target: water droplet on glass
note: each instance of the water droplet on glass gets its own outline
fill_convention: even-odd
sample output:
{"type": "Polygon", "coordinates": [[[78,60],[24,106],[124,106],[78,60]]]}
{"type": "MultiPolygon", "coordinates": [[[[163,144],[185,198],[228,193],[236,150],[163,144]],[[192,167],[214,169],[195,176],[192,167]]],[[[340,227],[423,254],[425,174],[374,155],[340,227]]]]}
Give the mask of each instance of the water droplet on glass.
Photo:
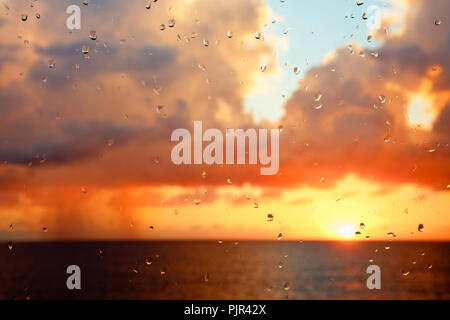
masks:
{"type": "Polygon", "coordinates": [[[441,25],[442,21],[440,20],[435,20],[435,25],[437,26],[441,25]]]}
{"type": "Polygon", "coordinates": [[[284,291],[289,291],[291,288],[291,286],[289,282],[286,282],[283,287],[284,291]]]}
{"type": "Polygon", "coordinates": [[[203,39],[203,44],[205,47],[209,46],[209,41],[207,39],[203,39]]]}
{"type": "Polygon", "coordinates": [[[226,180],[228,184],[232,184],[231,178],[230,180],[229,178],[226,180]]]}
{"type": "Polygon", "coordinates": [[[315,94],[314,97],[314,101],[319,102],[323,95],[321,95],[323,94],[319,92],[315,94]]]}
{"type": "Polygon", "coordinates": [[[364,223],[360,223],[360,229],[364,229],[365,228],[365,224],[364,223]]]}
{"type": "Polygon", "coordinates": [[[95,30],[91,30],[89,33],[89,37],[91,40],[95,40],[97,39],[97,35],[95,30]]]}
{"type": "Polygon", "coordinates": [[[274,220],[274,216],[273,215],[269,213],[267,216],[267,219],[265,219],[269,222],[273,221],[274,220]]]}
{"type": "Polygon", "coordinates": [[[277,236],[277,240],[281,240],[283,236],[282,233],[279,233],[277,236]]]}
{"type": "Polygon", "coordinates": [[[84,186],[81,187],[81,191],[83,194],[87,194],[88,191],[86,187],[84,186]]]}
{"type": "Polygon", "coordinates": [[[227,38],[232,38],[233,36],[233,32],[231,31],[227,31],[227,36],[226,34],[227,38]]]}
{"type": "Polygon", "coordinates": [[[151,0],[147,1],[146,6],[145,4],[145,8],[148,10],[151,9],[151,0]]]}
{"type": "Polygon", "coordinates": [[[385,103],[386,99],[387,98],[383,95],[379,95],[378,98],[378,99],[381,103],[385,103]]]}
{"type": "Polygon", "coordinates": [[[261,37],[261,33],[259,32],[255,32],[254,35],[255,39],[258,39],[258,41],[261,37]]]}
{"type": "Polygon", "coordinates": [[[265,72],[267,68],[268,67],[264,64],[263,63],[260,67],[260,71],[263,72],[265,72]]]}
{"type": "Polygon", "coordinates": [[[255,202],[253,205],[254,208],[258,208],[259,207],[258,203],[255,202]]]}
{"type": "Polygon", "coordinates": [[[81,52],[86,55],[87,54],[89,53],[89,46],[85,45],[83,45],[82,48],[81,52]]]}
{"type": "Polygon", "coordinates": [[[160,30],[163,31],[165,30],[165,24],[161,24],[160,26],[160,30]]]}
{"type": "Polygon", "coordinates": [[[410,273],[410,271],[403,270],[401,274],[403,275],[401,276],[408,276],[410,273]]]}
{"type": "Polygon", "coordinates": [[[151,265],[153,262],[152,258],[148,257],[150,258],[146,258],[145,263],[147,265],[151,265]]]}
{"type": "Polygon", "coordinates": [[[424,230],[424,225],[423,224],[419,224],[418,226],[418,230],[419,232],[423,232],[424,230]]]}
{"type": "Polygon", "coordinates": [[[12,251],[14,247],[14,243],[11,241],[9,241],[7,245],[10,252],[11,251],[12,251]]]}
{"type": "Polygon", "coordinates": [[[55,67],[55,63],[56,64],[54,59],[49,59],[48,62],[48,66],[50,69],[55,67]]]}
{"type": "Polygon", "coordinates": [[[175,26],[175,19],[171,19],[168,21],[168,25],[171,29],[172,28],[175,26]]]}
{"type": "Polygon", "coordinates": [[[21,16],[21,20],[25,22],[26,20],[27,22],[28,16],[27,14],[26,14],[22,14],[21,16]]]}
{"type": "Polygon", "coordinates": [[[199,199],[194,199],[193,202],[195,205],[199,205],[201,202],[201,200],[199,199]]]}
{"type": "Polygon", "coordinates": [[[207,174],[206,172],[203,172],[202,171],[201,176],[203,179],[206,178],[207,174]]]}

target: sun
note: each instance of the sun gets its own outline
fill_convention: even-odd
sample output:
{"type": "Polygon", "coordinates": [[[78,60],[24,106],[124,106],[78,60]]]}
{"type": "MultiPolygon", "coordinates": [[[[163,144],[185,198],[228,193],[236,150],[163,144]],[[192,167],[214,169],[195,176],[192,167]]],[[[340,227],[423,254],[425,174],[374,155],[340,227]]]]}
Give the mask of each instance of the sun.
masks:
{"type": "Polygon", "coordinates": [[[349,224],[344,224],[346,225],[340,225],[338,228],[338,232],[343,238],[347,239],[351,238],[354,234],[354,228],[353,226],[349,224]]]}

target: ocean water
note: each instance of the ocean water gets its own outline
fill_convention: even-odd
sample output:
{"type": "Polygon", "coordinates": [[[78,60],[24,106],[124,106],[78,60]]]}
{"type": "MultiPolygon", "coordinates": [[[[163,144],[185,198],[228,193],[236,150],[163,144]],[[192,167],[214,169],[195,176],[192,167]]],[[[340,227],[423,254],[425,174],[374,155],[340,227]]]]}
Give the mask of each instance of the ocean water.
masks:
{"type": "Polygon", "coordinates": [[[2,245],[0,251],[0,299],[450,299],[450,243],[429,242],[425,243],[387,242],[287,242],[281,241],[259,242],[155,241],[145,242],[64,242],[42,243],[16,243],[11,251],[6,243],[2,245]],[[67,290],[66,285],[66,267],[74,264],[81,268],[81,290],[67,290]],[[373,263],[381,268],[381,290],[368,290],[366,268],[373,263]]]}

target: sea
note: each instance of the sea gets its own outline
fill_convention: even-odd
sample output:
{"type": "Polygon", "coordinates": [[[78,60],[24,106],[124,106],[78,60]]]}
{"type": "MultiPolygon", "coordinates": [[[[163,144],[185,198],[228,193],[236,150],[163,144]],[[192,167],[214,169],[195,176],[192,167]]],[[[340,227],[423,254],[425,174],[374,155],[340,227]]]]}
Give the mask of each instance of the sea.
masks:
{"type": "Polygon", "coordinates": [[[450,242],[352,242],[226,241],[150,241],[138,242],[119,241],[115,242],[45,242],[0,244],[0,299],[139,299],[241,299],[298,299],[303,300],[334,299],[450,299],[450,242]],[[69,290],[66,283],[69,276],[66,269],[73,264],[79,267],[81,289],[69,290]],[[380,288],[369,289],[367,285],[367,268],[372,265],[378,266],[380,271],[380,288]]]}

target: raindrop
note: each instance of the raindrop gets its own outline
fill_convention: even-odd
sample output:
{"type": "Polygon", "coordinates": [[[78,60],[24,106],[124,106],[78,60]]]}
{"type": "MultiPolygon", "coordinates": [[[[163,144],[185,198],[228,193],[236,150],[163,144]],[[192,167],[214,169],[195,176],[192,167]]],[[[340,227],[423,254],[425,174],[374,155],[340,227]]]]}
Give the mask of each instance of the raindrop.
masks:
{"type": "Polygon", "coordinates": [[[391,238],[396,238],[396,237],[395,233],[391,232],[388,232],[387,235],[393,237],[391,238]]]}
{"type": "Polygon", "coordinates": [[[162,275],[166,275],[167,270],[165,269],[167,268],[163,267],[160,269],[160,274],[162,275]]]}
{"type": "Polygon", "coordinates": [[[441,25],[442,21],[440,20],[435,20],[435,22],[434,22],[436,26],[437,26],[441,25]]]}
{"type": "Polygon", "coordinates": [[[43,227],[42,230],[44,233],[48,232],[48,228],[47,227],[43,227]]]}
{"type": "Polygon", "coordinates": [[[83,3],[86,7],[89,3],[89,0],[83,0],[83,3]]]}
{"type": "Polygon", "coordinates": [[[205,171],[201,173],[201,177],[204,179],[205,179],[207,174],[205,171]]]}
{"type": "Polygon", "coordinates": [[[383,95],[379,95],[378,98],[378,99],[381,103],[385,103],[386,99],[387,98],[383,95]]]}
{"type": "Polygon", "coordinates": [[[87,194],[88,191],[86,187],[84,186],[81,187],[81,191],[83,194],[87,194]]]}
{"type": "Polygon", "coordinates": [[[232,184],[232,182],[230,178],[229,178],[226,180],[228,184],[232,184]]]}
{"type": "Polygon", "coordinates": [[[267,219],[265,219],[269,222],[273,221],[274,217],[273,215],[269,213],[267,216],[267,219]]]}
{"type": "Polygon", "coordinates": [[[284,267],[284,263],[283,262],[279,262],[278,264],[278,268],[281,269],[284,267]]]}
{"type": "Polygon", "coordinates": [[[423,224],[419,224],[418,226],[418,230],[419,232],[423,232],[424,230],[424,225],[423,224]]]}
{"type": "Polygon", "coordinates": [[[152,258],[148,257],[150,258],[146,258],[145,263],[147,265],[151,265],[153,262],[152,258]]]}
{"type": "Polygon", "coordinates": [[[172,28],[175,26],[175,19],[171,19],[168,21],[168,25],[171,29],[172,28]]]}
{"type": "Polygon", "coordinates": [[[301,72],[299,67],[295,66],[293,69],[294,73],[297,75],[301,74],[299,73],[301,72]]]}
{"type": "Polygon", "coordinates": [[[89,46],[87,45],[83,45],[82,48],[81,52],[86,55],[87,54],[89,53],[89,46]]]}
{"type": "Polygon", "coordinates": [[[91,30],[89,33],[89,37],[91,40],[95,40],[97,39],[97,35],[95,30],[91,30]]]}
{"type": "Polygon", "coordinates": [[[356,2],[357,6],[360,6],[364,4],[362,1],[358,0],[356,2]]]}
{"type": "Polygon", "coordinates": [[[53,59],[49,59],[48,62],[48,66],[50,69],[54,67],[55,67],[55,60],[53,59]]]}
{"type": "Polygon", "coordinates": [[[283,236],[282,233],[279,233],[277,236],[277,240],[281,240],[283,236]]]}
{"type": "Polygon", "coordinates": [[[40,19],[40,14],[38,13],[36,13],[35,16],[37,19],[40,19]]]}
{"type": "Polygon", "coordinates": [[[258,203],[255,202],[253,205],[254,208],[258,208],[259,207],[258,203]]]}
{"type": "Polygon", "coordinates": [[[205,47],[209,46],[209,41],[207,39],[203,39],[203,44],[205,47]]]}
{"type": "Polygon", "coordinates": [[[315,94],[314,97],[314,101],[319,102],[323,95],[321,95],[323,94],[319,92],[315,94]]]}
{"type": "Polygon", "coordinates": [[[199,199],[194,199],[193,202],[195,205],[199,205],[201,202],[201,200],[199,199]]]}
{"type": "Polygon", "coordinates": [[[151,1],[149,0],[145,6],[145,7],[148,11],[151,7],[151,1]]]}
{"type": "Polygon", "coordinates": [[[410,271],[404,271],[406,270],[402,271],[401,275],[402,273],[402,276],[408,276],[410,273],[410,271]]]}
{"type": "Polygon", "coordinates": [[[284,291],[289,291],[291,288],[291,286],[289,282],[286,282],[283,287],[284,291]]]}
{"type": "Polygon", "coordinates": [[[261,37],[261,33],[259,32],[255,32],[254,35],[255,39],[258,39],[258,41],[261,37]]]}
{"type": "Polygon", "coordinates": [[[155,164],[159,164],[160,162],[160,158],[158,156],[154,156],[156,157],[153,157],[153,161],[155,164]]]}
{"type": "Polygon", "coordinates": [[[139,269],[134,267],[134,268],[131,269],[132,272],[136,274],[137,274],[139,273],[139,269]]]}
{"type": "Polygon", "coordinates": [[[21,20],[25,22],[26,20],[27,22],[28,16],[27,14],[26,14],[22,14],[21,16],[21,20]]]}
{"type": "Polygon", "coordinates": [[[11,251],[12,251],[14,247],[14,243],[11,241],[9,241],[7,247],[8,245],[8,249],[11,251]]]}
{"type": "Polygon", "coordinates": [[[231,31],[227,31],[227,35],[226,33],[227,38],[232,38],[233,36],[233,32],[231,31]]]}
{"type": "Polygon", "coordinates": [[[391,138],[391,136],[392,135],[388,134],[384,137],[384,142],[386,143],[390,142],[391,138]]]}
{"type": "Polygon", "coordinates": [[[265,72],[267,68],[268,67],[264,64],[263,63],[260,67],[260,71],[263,72],[265,72]]]}
{"type": "Polygon", "coordinates": [[[367,18],[367,14],[365,11],[362,16],[362,19],[366,20],[367,18]]]}
{"type": "Polygon", "coordinates": [[[360,229],[364,229],[365,228],[365,224],[364,223],[360,223],[360,229]]]}
{"type": "Polygon", "coordinates": [[[165,24],[161,24],[160,26],[160,30],[163,31],[165,30],[165,24]]]}

